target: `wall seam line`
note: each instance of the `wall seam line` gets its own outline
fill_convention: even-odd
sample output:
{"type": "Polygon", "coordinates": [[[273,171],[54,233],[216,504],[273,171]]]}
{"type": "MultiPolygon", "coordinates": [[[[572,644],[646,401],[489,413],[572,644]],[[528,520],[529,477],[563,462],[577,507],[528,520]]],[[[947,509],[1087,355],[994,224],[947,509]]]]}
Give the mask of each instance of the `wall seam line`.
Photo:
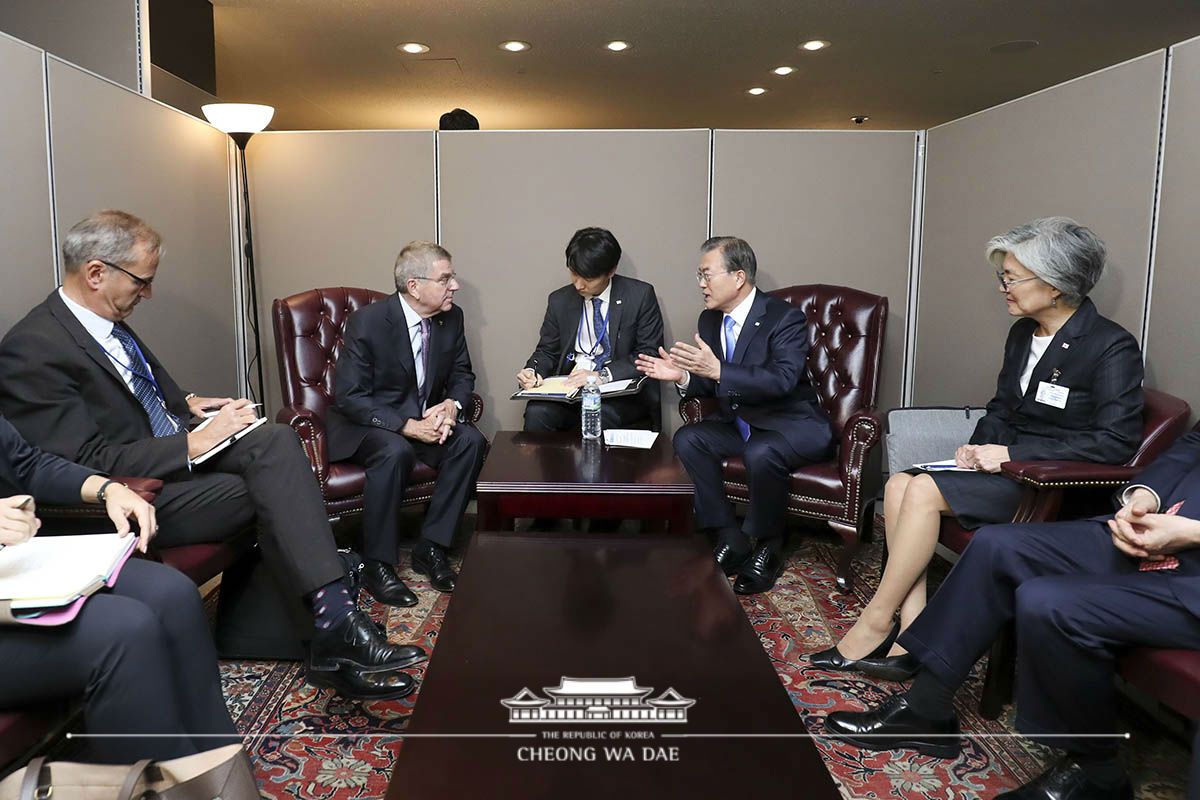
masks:
{"type": "Polygon", "coordinates": [[[910,230],[910,243],[906,305],[905,341],[901,381],[902,392],[901,408],[913,405],[915,390],[915,365],[921,262],[923,255],[924,203],[926,171],[927,131],[917,131],[915,143],[912,204],[910,230]]]}
{"type": "Polygon", "coordinates": [[[42,51],[43,97],[47,169],[48,193],[50,216],[50,229],[52,253],[52,264],[55,287],[61,282],[62,266],[60,262],[53,153],[52,116],[50,97],[49,57],[47,51],[42,51]]]}
{"type": "Polygon", "coordinates": [[[1160,113],[1158,143],[1149,235],[1149,246],[1141,334],[1141,345],[1143,364],[1146,360],[1154,279],[1157,254],[1157,242],[1160,211],[1166,134],[1169,104],[1170,85],[1173,61],[1172,47],[1166,51],[1160,113]]]}

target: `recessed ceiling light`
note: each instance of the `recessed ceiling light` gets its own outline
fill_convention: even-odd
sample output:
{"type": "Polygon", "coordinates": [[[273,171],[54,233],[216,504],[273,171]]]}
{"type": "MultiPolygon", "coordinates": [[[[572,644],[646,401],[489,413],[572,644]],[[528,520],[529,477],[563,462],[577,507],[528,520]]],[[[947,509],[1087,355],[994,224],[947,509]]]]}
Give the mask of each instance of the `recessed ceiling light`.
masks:
{"type": "Polygon", "coordinates": [[[773,73],[780,76],[785,76],[793,73],[796,70],[792,67],[788,66],[779,66],[774,69],[773,73]]]}
{"type": "Polygon", "coordinates": [[[408,42],[397,45],[397,49],[410,54],[421,54],[429,52],[430,49],[428,45],[416,42],[408,42]]]}
{"type": "Polygon", "coordinates": [[[762,87],[755,87],[747,90],[747,93],[753,95],[758,96],[766,93],[767,89],[762,87]]]}
{"type": "Polygon", "coordinates": [[[824,49],[830,46],[830,42],[823,40],[811,40],[802,44],[800,47],[805,50],[810,51],[816,51],[824,49]]]}
{"type": "Polygon", "coordinates": [[[528,42],[514,40],[504,42],[499,45],[500,48],[509,52],[520,52],[529,50],[531,46],[528,42]]]}
{"type": "Polygon", "coordinates": [[[997,44],[989,48],[990,53],[998,55],[1003,55],[1020,53],[1029,51],[1039,46],[1039,41],[1035,40],[1013,40],[997,44]]]}
{"type": "Polygon", "coordinates": [[[627,41],[616,40],[607,43],[605,47],[611,51],[616,52],[621,52],[629,49],[631,45],[627,41]]]}

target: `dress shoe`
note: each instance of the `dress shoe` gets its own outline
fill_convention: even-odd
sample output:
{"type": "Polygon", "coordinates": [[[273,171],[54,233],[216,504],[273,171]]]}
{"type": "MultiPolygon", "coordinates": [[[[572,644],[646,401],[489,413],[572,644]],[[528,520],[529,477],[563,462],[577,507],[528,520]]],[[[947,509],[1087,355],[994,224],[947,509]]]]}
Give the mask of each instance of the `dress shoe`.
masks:
{"type": "Polygon", "coordinates": [[[736,550],[730,544],[719,544],[714,548],[713,553],[716,563],[723,571],[726,576],[731,576],[737,573],[749,556],[749,552],[736,550]]]}
{"type": "Polygon", "coordinates": [[[734,584],[734,591],[739,594],[755,594],[770,590],[774,585],[782,569],[783,560],[780,554],[769,547],[764,545],[759,545],[748,560],[744,562],[738,571],[738,577],[734,584]]]}
{"type": "Polygon", "coordinates": [[[862,671],[862,665],[869,659],[879,659],[886,656],[899,633],[899,622],[896,622],[883,642],[874,650],[862,659],[849,659],[843,656],[836,646],[809,655],[809,660],[812,665],[818,668],[831,671],[845,671],[849,672],[862,671]]]}
{"type": "Polygon", "coordinates": [[[1129,779],[1125,777],[1115,786],[1102,786],[1091,780],[1083,768],[1071,756],[1066,756],[1036,778],[1012,791],[996,795],[997,800],[1131,800],[1134,796],[1129,779]]]}
{"type": "Polygon", "coordinates": [[[431,542],[426,544],[418,543],[412,550],[412,567],[415,572],[428,576],[432,587],[440,592],[449,593],[454,591],[457,575],[451,568],[444,549],[440,546],[431,542]]]}
{"type": "Polygon", "coordinates": [[[396,670],[426,659],[426,653],[419,647],[412,645],[391,645],[374,623],[362,612],[356,609],[331,628],[315,630],[310,646],[309,666],[311,671],[334,672],[345,666],[365,671],[396,670]]]}
{"type": "Polygon", "coordinates": [[[400,698],[412,693],[416,687],[416,681],[408,674],[395,670],[373,671],[364,671],[347,665],[331,671],[309,669],[306,674],[306,681],[314,686],[333,689],[338,694],[349,698],[363,700],[383,700],[400,698]]]}
{"type": "Polygon", "coordinates": [[[399,607],[407,607],[416,605],[418,600],[398,576],[393,566],[382,561],[368,560],[360,572],[362,585],[379,603],[399,607]]]}
{"type": "Polygon", "coordinates": [[[941,720],[928,719],[914,712],[902,693],[890,697],[879,706],[864,712],[837,711],[827,716],[824,725],[825,730],[834,737],[868,750],[889,750],[899,748],[916,749],[920,754],[943,758],[956,758],[962,748],[957,717],[941,720]]]}
{"type": "Polygon", "coordinates": [[[900,682],[910,680],[921,668],[921,663],[910,652],[895,656],[878,656],[872,655],[858,661],[858,670],[864,674],[876,678],[889,681],[900,682]]]}

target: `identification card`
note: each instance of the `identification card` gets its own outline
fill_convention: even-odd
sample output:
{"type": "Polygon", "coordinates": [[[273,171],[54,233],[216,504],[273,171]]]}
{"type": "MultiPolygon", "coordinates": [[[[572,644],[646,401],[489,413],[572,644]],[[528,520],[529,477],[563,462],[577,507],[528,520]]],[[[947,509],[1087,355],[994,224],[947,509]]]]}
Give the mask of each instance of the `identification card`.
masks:
{"type": "Polygon", "coordinates": [[[1039,383],[1039,387],[1035,398],[1037,402],[1053,406],[1060,409],[1065,409],[1069,394],[1069,388],[1067,387],[1043,381],[1039,383]]]}

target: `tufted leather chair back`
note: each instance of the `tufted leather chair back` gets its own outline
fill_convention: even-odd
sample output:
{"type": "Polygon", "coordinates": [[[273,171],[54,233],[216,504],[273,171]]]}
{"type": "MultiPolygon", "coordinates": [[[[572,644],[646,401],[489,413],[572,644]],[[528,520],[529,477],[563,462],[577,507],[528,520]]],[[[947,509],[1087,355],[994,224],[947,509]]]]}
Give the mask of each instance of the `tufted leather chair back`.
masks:
{"type": "Polygon", "coordinates": [[[386,297],[382,292],[358,288],[336,287],[314,289],[274,301],[272,310],[283,400],[285,405],[294,405],[309,409],[323,420],[334,396],[334,372],[348,316],[356,310],[386,297]]]}
{"type": "Polygon", "coordinates": [[[880,369],[888,307],[888,298],[845,287],[821,284],[789,286],[768,293],[803,309],[808,322],[808,371],[820,403],[829,416],[836,436],[840,436],[846,424],[855,413],[877,406],[880,369]]]}

